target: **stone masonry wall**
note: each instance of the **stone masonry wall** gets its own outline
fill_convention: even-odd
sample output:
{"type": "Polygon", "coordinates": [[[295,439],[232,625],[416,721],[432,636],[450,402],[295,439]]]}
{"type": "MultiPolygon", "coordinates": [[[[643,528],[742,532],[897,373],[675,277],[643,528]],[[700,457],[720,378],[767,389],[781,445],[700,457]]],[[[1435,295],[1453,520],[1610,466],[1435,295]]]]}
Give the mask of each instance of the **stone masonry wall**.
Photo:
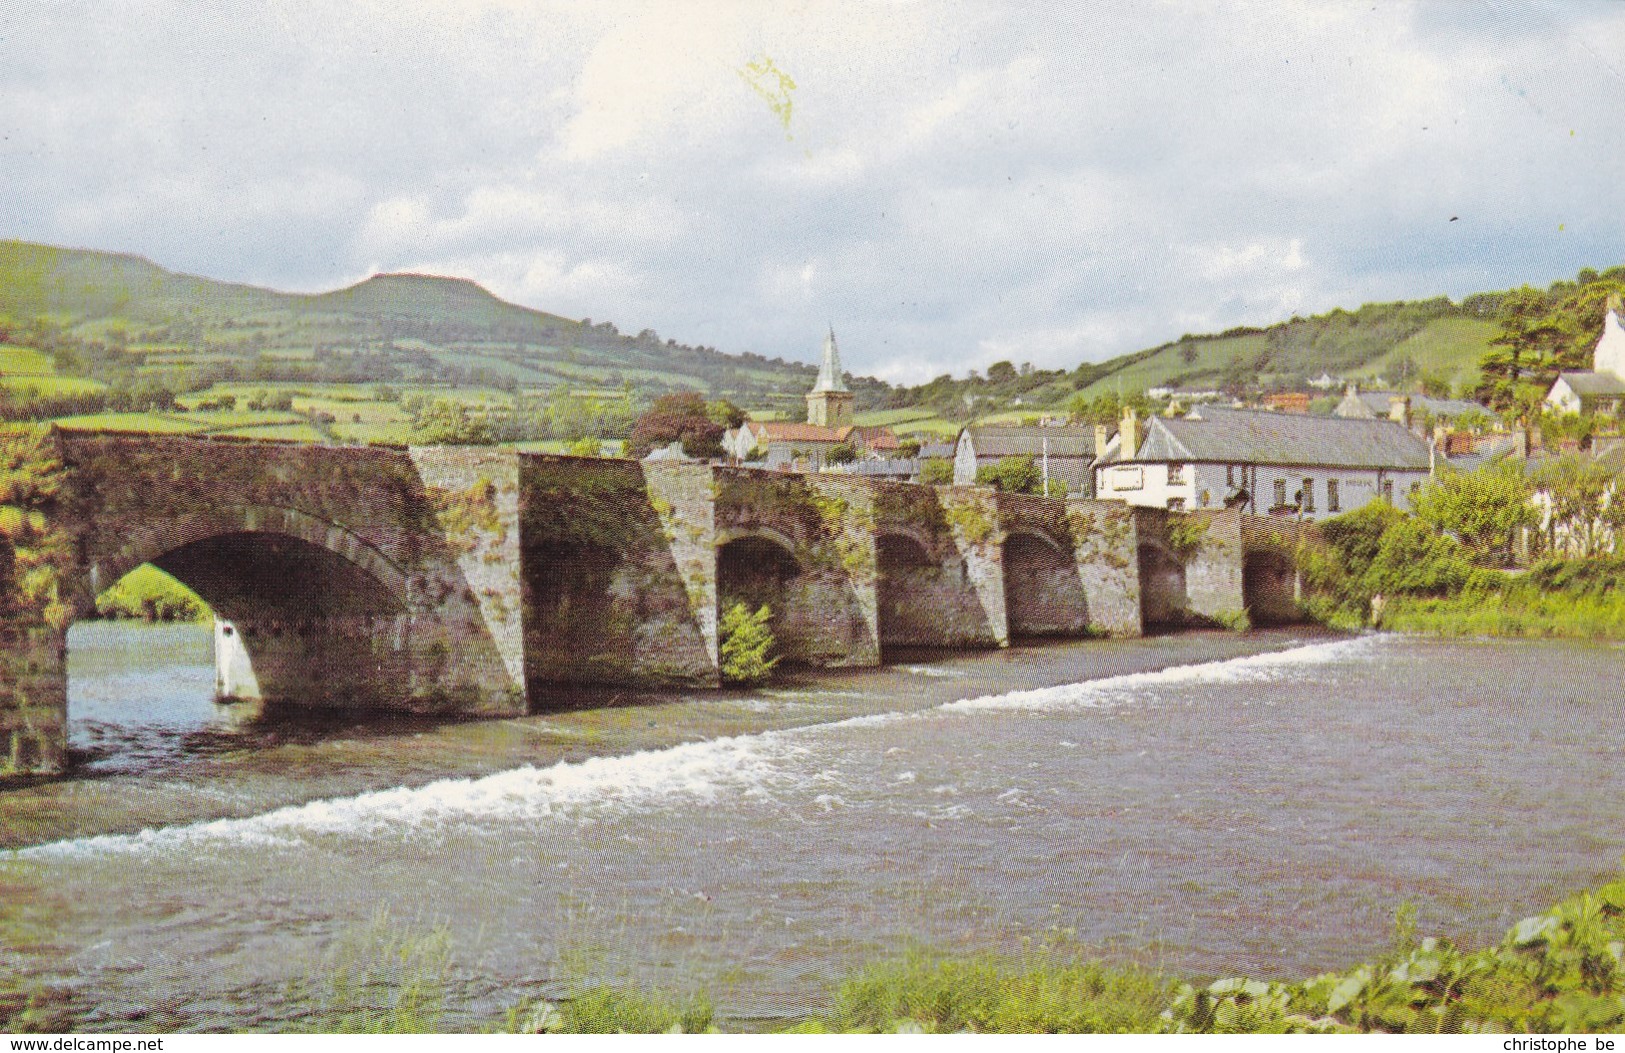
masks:
{"type": "Polygon", "coordinates": [[[938,488],[900,483],[872,482],[879,584],[877,600],[880,639],[883,646],[998,647],[1001,642],[973,578],[973,562],[981,578],[987,578],[999,564],[990,537],[976,545],[966,544],[975,554],[967,560],[944,505],[944,491],[938,488]]]}

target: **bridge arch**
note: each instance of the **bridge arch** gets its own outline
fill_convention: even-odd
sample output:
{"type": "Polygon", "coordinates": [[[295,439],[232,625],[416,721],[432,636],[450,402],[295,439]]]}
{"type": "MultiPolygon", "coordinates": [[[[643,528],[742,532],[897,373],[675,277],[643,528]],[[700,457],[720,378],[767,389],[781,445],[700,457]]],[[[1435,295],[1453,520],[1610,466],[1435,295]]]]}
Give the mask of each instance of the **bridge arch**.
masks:
{"type": "Polygon", "coordinates": [[[1090,622],[1087,599],[1073,551],[1046,531],[1019,526],[1007,530],[1002,548],[1006,617],[1010,637],[1078,635],[1088,630],[1090,622]]]}
{"type": "Polygon", "coordinates": [[[766,604],[772,609],[776,626],[784,626],[799,598],[796,584],[806,570],[796,557],[794,542],[777,530],[757,528],[719,533],[717,547],[717,594],[719,611],[725,611],[737,603],[743,603],[753,611],[766,604]]]}
{"type": "Polygon", "coordinates": [[[1298,621],[1302,617],[1298,604],[1298,573],[1295,560],[1289,555],[1278,550],[1263,548],[1249,551],[1244,555],[1242,581],[1244,602],[1253,623],[1259,625],[1280,624],[1298,621]]]}
{"type": "Polygon", "coordinates": [[[223,506],[196,513],[146,522],[101,546],[93,536],[86,544],[89,565],[71,599],[76,619],[92,613],[98,594],[143,564],[153,564],[196,592],[216,613],[216,693],[221,697],[320,705],[385,705],[411,682],[412,655],[406,644],[405,622],[414,593],[413,577],[374,546],[343,527],[296,510],[267,506],[223,506]]]}
{"type": "Polygon", "coordinates": [[[1137,555],[1141,597],[1142,620],[1147,627],[1179,625],[1185,618],[1190,604],[1184,563],[1166,546],[1154,540],[1142,539],[1137,547],[1137,555]]]}
{"type": "Polygon", "coordinates": [[[81,582],[74,598],[75,616],[82,617],[94,609],[96,596],[136,568],[146,563],[160,564],[167,556],[213,539],[238,536],[281,536],[325,552],[368,576],[402,610],[411,604],[411,575],[377,548],[344,527],[294,509],[274,506],[241,505],[226,506],[144,523],[104,547],[93,540],[87,547],[90,561],[86,578],[81,582]]]}
{"type": "Polygon", "coordinates": [[[964,561],[956,559],[954,567],[945,567],[919,532],[905,527],[886,525],[877,530],[875,541],[876,550],[878,634],[881,648],[901,646],[937,646],[943,644],[945,612],[931,599],[944,592],[944,578],[958,580],[947,582],[950,588],[965,578],[964,561]]]}

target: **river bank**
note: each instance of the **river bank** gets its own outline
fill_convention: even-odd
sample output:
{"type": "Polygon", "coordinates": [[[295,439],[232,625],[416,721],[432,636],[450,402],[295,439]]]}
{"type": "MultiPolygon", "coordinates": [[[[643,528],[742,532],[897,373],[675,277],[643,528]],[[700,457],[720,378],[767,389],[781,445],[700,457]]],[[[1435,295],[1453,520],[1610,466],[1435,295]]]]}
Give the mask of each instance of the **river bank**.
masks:
{"type": "MultiPolygon", "coordinates": [[[[1617,1033],[1625,1023],[1625,880],[1615,880],[1520,921],[1495,945],[1461,949],[1442,938],[1417,934],[1413,912],[1400,910],[1387,952],[1356,967],[1287,983],[1244,977],[1182,979],[1154,970],[1105,964],[1055,943],[1032,947],[1020,956],[935,957],[923,954],[871,964],[850,974],[829,997],[830,1011],[787,1029],[799,1033],[1317,1033],[1617,1033]]],[[[702,993],[683,997],[594,987],[564,1003],[540,1002],[515,1006],[506,1016],[504,1030],[580,1033],[692,1031],[715,1028],[710,999],[702,993]]],[[[396,1018],[379,1014],[367,1022],[385,1028],[396,1018]]]]}

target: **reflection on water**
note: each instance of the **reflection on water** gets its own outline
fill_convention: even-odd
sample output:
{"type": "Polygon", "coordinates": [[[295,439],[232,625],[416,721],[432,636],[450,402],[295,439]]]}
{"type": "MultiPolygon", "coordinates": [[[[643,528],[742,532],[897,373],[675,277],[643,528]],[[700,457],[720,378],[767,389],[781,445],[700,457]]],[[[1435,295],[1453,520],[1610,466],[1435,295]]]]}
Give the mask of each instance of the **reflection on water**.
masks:
{"type": "MultiPolygon", "coordinates": [[[[711,990],[726,1014],[793,1016],[855,963],[918,943],[953,951],[1016,946],[1020,937],[1062,927],[1113,957],[1134,957],[1187,972],[1306,975],[1368,956],[1385,944],[1394,908],[1416,903],[1424,929],[1474,941],[1611,872],[1625,849],[1625,723],[1614,646],[1403,640],[1395,637],[1295,640],[1286,634],[1099,641],[982,656],[932,656],[882,671],[807,677],[769,691],[649,698],[616,707],[413,730],[352,724],[299,734],[218,726],[204,678],[163,674],[190,701],[155,701],[146,731],[101,732],[104,741],[168,742],[100,785],[118,789],[118,800],[56,790],[0,795],[0,819],[79,803],[91,814],[84,835],[47,842],[2,857],[12,925],[50,933],[49,945],[13,952],[17,968],[55,983],[71,984],[108,1027],[150,1020],[155,1027],[264,1025],[295,1011],[284,1004],[288,980],[385,905],[407,926],[451,926],[462,965],[454,1011],[474,1017],[578,975],[711,990]],[[192,742],[262,736],[257,750],[197,758],[192,742]],[[128,800],[178,819],[138,831],[121,827],[128,800]]],[[[106,727],[146,681],[123,662],[75,658],[75,715],[106,727]]],[[[191,669],[181,640],[154,633],[139,665],[191,669]]]]}
{"type": "Polygon", "coordinates": [[[180,624],[150,626],[87,621],[69,629],[70,745],[72,763],[86,772],[101,773],[144,770],[191,749],[205,749],[238,723],[233,707],[214,704],[213,638],[208,625],[180,624]]]}

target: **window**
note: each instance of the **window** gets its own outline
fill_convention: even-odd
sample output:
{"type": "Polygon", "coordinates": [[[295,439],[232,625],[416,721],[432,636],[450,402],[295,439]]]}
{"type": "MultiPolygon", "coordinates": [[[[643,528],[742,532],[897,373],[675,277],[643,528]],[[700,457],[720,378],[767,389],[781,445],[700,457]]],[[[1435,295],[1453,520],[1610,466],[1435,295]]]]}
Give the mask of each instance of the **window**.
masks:
{"type": "Polygon", "coordinates": [[[1305,512],[1311,512],[1315,511],[1314,492],[1314,479],[1306,476],[1302,481],[1302,487],[1300,501],[1300,509],[1305,512]]]}
{"type": "Polygon", "coordinates": [[[1340,505],[1339,484],[1337,479],[1330,479],[1327,483],[1327,511],[1335,513],[1340,511],[1340,505]]]}
{"type": "Polygon", "coordinates": [[[1171,463],[1167,465],[1167,485],[1172,486],[1184,485],[1184,465],[1179,463],[1171,463]]]}
{"type": "Polygon", "coordinates": [[[1393,501],[1393,481],[1385,479],[1381,481],[1379,489],[1380,495],[1382,499],[1390,503],[1393,501]]]}
{"type": "Polygon", "coordinates": [[[1413,481],[1409,487],[1409,498],[1413,503],[1419,492],[1422,484],[1418,481],[1413,481]]]}
{"type": "Polygon", "coordinates": [[[1203,489],[1200,494],[1200,505],[1203,507],[1207,507],[1210,502],[1210,493],[1208,489],[1203,489]]]}
{"type": "Polygon", "coordinates": [[[1143,469],[1138,466],[1120,466],[1112,468],[1110,478],[1111,486],[1114,491],[1135,490],[1141,489],[1143,485],[1143,469]]]}
{"type": "Polygon", "coordinates": [[[1186,502],[1184,498],[1176,497],[1167,499],[1167,510],[1181,511],[1185,509],[1186,502]]]}
{"type": "Polygon", "coordinates": [[[1226,487],[1235,488],[1235,465],[1226,465],[1226,487]]]}
{"type": "Polygon", "coordinates": [[[1274,503],[1275,507],[1282,507],[1287,505],[1286,482],[1282,479],[1277,479],[1274,483],[1274,503]]]}

